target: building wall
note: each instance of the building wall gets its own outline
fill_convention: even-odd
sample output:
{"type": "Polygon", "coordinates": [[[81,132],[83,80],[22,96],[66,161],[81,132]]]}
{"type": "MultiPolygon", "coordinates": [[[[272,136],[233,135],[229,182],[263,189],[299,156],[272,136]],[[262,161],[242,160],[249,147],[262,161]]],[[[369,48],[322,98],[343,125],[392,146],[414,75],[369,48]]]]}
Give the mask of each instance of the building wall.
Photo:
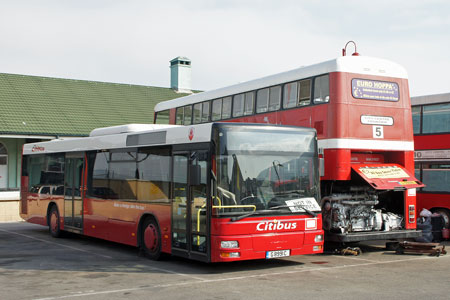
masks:
{"type": "Polygon", "coordinates": [[[0,222],[11,221],[18,221],[22,220],[19,215],[19,196],[21,169],[21,159],[22,147],[25,142],[25,139],[13,138],[0,138],[0,142],[5,146],[8,152],[8,162],[7,185],[6,190],[0,190],[0,222]]]}

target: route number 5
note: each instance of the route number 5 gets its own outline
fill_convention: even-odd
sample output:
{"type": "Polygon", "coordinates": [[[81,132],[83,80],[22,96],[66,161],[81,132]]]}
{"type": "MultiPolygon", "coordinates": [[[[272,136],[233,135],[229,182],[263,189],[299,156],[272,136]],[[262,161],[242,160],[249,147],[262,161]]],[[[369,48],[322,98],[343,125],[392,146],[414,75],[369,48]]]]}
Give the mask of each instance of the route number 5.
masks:
{"type": "Polygon", "coordinates": [[[384,135],[383,126],[373,126],[373,138],[384,138],[384,135]]]}

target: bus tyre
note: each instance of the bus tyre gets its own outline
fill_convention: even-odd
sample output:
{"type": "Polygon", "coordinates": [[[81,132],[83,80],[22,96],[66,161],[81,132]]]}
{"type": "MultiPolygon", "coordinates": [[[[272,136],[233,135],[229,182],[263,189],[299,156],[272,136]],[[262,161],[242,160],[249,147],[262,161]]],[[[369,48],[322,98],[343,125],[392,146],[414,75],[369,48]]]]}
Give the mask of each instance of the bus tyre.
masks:
{"type": "Polygon", "coordinates": [[[141,244],[141,248],[147,257],[153,260],[159,260],[161,257],[161,235],[158,224],[155,219],[151,218],[147,218],[144,223],[142,231],[141,244]]]}
{"type": "Polygon", "coordinates": [[[447,228],[447,230],[450,226],[450,211],[446,209],[439,208],[437,209],[432,210],[433,213],[435,213],[439,214],[443,217],[444,221],[444,228],[447,228]]]}
{"type": "Polygon", "coordinates": [[[49,231],[52,237],[58,238],[62,236],[62,233],[60,229],[60,218],[58,210],[56,205],[53,205],[50,211],[49,216],[49,222],[48,220],[49,226],[49,231]]]}

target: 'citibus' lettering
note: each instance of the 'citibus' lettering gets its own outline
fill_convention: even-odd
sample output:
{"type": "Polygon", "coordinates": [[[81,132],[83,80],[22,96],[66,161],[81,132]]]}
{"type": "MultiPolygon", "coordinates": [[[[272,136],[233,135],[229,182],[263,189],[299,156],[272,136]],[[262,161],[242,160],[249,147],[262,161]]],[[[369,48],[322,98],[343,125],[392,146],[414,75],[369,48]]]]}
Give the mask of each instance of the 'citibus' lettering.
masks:
{"type": "Polygon", "coordinates": [[[296,229],[297,227],[297,223],[287,222],[279,222],[273,221],[275,222],[264,221],[266,222],[262,222],[258,223],[256,227],[257,231],[277,230],[281,230],[284,229],[288,230],[289,229],[296,229]]]}

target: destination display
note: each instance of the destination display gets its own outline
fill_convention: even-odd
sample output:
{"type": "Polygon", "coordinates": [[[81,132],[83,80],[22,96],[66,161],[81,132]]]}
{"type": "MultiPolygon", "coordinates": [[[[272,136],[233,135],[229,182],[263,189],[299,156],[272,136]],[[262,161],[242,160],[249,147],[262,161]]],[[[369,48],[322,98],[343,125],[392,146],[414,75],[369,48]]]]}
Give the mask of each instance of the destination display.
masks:
{"type": "Polygon", "coordinates": [[[394,101],[399,101],[399,87],[397,83],[371,80],[359,79],[352,79],[352,94],[354,98],[363,99],[373,100],[394,101]]]}

